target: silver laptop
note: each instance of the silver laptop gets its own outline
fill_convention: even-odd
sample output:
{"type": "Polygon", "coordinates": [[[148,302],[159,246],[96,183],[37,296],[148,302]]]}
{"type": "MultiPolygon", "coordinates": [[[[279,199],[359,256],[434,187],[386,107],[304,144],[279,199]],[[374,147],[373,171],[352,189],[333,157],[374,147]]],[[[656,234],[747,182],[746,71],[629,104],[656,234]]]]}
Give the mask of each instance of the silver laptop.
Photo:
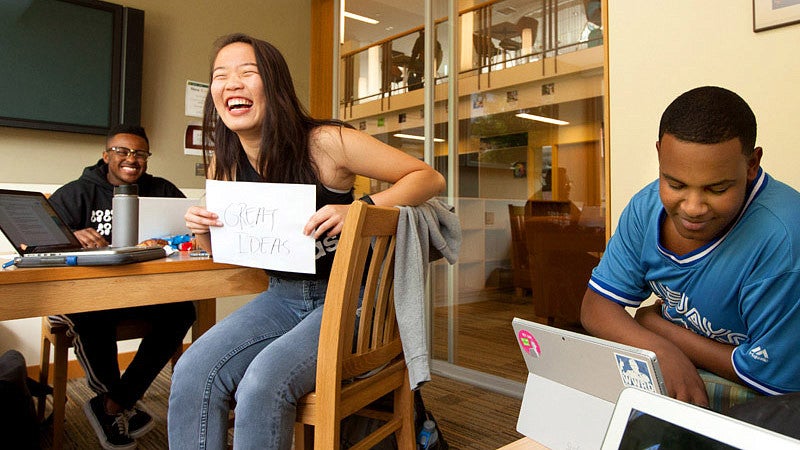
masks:
{"type": "Polygon", "coordinates": [[[184,215],[190,207],[198,204],[198,200],[190,198],[146,197],[139,197],[138,243],[148,239],[161,238],[187,234],[191,232],[186,227],[184,215]]]}
{"type": "Polygon", "coordinates": [[[655,354],[649,351],[521,319],[513,318],[513,329],[529,372],[516,430],[551,449],[597,449],[601,445],[617,399],[621,391],[627,387],[634,387],[658,394],[667,393],[655,354]]]}
{"type": "Polygon", "coordinates": [[[689,449],[701,448],[718,450],[741,449],[745,450],[780,449],[800,449],[800,441],[706,409],[670,398],[635,389],[625,389],[619,396],[602,445],[602,450],[689,449]]]}
{"type": "Polygon", "coordinates": [[[38,192],[7,190],[0,189],[0,229],[20,256],[15,259],[15,264],[19,267],[41,267],[87,265],[117,265],[162,258],[166,256],[165,250],[160,247],[108,247],[97,249],[85,249],[53,208],[44,195],[38,192]]]}

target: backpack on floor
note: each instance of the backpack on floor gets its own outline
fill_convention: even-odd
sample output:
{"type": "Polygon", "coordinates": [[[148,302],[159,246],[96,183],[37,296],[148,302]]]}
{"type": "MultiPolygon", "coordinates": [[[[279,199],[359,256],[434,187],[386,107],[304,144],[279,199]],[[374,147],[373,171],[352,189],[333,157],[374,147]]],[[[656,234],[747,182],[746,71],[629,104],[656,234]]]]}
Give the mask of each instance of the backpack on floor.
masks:
{"type": "Polygon", "coordinates": [[[415,426],[415,432],[418,450],[448,450],[449,446],[444,437],[439,426],[430,410],[425,407],[420,391],[416,390],[414,394],[415,426]],[[426,420],[433,423],[432,433],[424,429],[426,420]],[[425,439],[423,435],[430,433],[433,437],[425,439]],[[421,442],[427,442],[426,446],[422,446],[421,442]]]}
{"type": "Polygon", "coordinates": [[[3,436],[4,444],[10,448],[25,449],[39,449],[39,424],[37,420],[33,399],[28,386],[26,364],[23,356],[17,350],[9,350],[0,357],[0,436],[3,436]]]}
{"type": "MultiPolygon", "coordinates": [[[[418,450],[448,450],[449,446],[445,440],[439,427],[430,411],[426,410],[420,391],[414,391],[415,435],[418,450]],[[436,439],[430,439],[427,448],[420,445],[420,435],[428,436],[427,432],[423,433],[425,421],[432,421],[435,432],[430,434],[435,435],[436,439]]],[[[353,415],[342,420],[342,426],[340,434],[341,448],[346,449],[352,446],[370,433],[382,426],[386,422],[373,418],[353,415]]],[[[393,403],[393,394],[389,393],[371,405],[371,409],[391,411],[393,403]]],[[[372,450],[398,450],[394,434],[392,434],[375,446],[372,450]]]]}

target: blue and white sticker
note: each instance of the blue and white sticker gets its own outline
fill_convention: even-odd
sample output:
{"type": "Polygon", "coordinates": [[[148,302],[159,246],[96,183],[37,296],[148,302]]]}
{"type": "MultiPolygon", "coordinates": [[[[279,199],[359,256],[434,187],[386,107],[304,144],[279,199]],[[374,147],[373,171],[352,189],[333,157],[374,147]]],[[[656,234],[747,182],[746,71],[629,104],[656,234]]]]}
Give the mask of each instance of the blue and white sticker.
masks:
{"type": "Polygon", "coordinates": [[[651,392],[658,393],[655,387],[656,385],[651,372],[646,362],[639,359],[615,353],[616,360],[621,379],[623,383],[626,387],[632,387],[651,392]]]}

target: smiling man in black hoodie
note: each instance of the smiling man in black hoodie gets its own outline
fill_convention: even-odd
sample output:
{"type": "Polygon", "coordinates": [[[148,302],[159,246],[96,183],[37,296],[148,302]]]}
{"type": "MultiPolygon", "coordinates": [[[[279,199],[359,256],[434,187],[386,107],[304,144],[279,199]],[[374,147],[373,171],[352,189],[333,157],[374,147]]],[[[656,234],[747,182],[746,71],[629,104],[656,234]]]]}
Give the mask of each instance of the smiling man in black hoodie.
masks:
{"type": "MultiPolygon", "coordinates": [[[[192,301],[159,305],[90,312],[51,317],[51,321],[63,323],[71,328],[76,356],[86,372],[88,385],[97,395],[84,406],[84,410],[97,434],[102,446],[108,449],[135,449],[135,440],[153,427],[153,419],[137,402],[178,348],[196,316],[192,301]],[[121,376],[117,361],[116,325],[124,319],[145,320],[151,322],[151,331],[142,339],[135,357],[121,376]]],[[[114,186],[125,184],[137,184],[139,197],[184,197],[181,191],[169,181],[146,173],[148,159],[151,154],[145,130],[139,126],[121,124],[111,129],[101,159],[94,165],[85,168],[80,178],[64,185],[51,195],[50,201],[84,247],[103,247],[111,243],[112,203],[114,186]]]]}

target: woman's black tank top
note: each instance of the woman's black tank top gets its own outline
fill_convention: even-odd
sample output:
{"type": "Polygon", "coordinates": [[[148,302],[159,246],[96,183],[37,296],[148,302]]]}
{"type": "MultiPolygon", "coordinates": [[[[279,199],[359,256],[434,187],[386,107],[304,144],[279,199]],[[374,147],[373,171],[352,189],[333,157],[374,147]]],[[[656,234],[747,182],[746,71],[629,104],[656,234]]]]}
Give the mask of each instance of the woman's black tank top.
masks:
{"type": "MultiPolygon", "coordinates": [[[[329,237],[323,234],[316,242],[316,274],[310,274],[286,272],[271,270],[265,270],[271,276],[288,279],[322,279],[327,280],[329,277],[335,252],[338,245],[339,235],[329,237]]],[[[328,204],[351,204],[354,200],[352,188],[346,192],[334,191],[318,183],[316,187],[316,206],[317,210],[328,204]]],[[[258,182],[265,182],[245,157],[239,164],[237,168],[237,181],[258,182]]]]}

